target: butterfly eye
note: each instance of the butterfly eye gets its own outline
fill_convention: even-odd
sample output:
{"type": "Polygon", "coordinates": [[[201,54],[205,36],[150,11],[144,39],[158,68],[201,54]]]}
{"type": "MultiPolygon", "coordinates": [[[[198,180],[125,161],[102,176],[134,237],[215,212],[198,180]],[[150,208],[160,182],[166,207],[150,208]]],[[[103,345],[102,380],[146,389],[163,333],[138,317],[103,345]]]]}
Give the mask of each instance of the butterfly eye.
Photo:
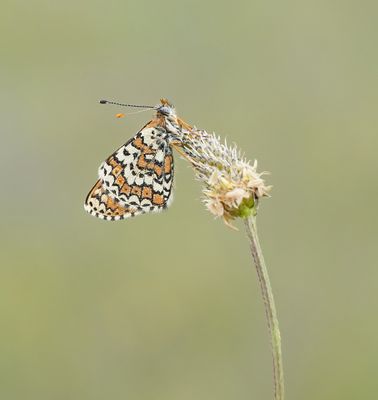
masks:
{"type": "Polygon", "coordinates": [[[162,114],[167,116],[171,114],[172,111],[170,107],[164,106],[158,108],[158,112],[162,114]]]}

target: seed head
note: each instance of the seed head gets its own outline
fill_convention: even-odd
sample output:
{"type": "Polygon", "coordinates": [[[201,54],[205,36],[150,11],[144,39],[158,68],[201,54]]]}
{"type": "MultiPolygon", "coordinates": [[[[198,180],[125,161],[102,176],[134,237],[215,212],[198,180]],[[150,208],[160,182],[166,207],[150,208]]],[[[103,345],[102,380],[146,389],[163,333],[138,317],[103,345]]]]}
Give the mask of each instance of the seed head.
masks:
{"type": "Polygon", "coordinates": [[[182,141],[182,150],[194,169],[197,179],[203,183],[203,200],[206,207],[215,217],[222,217],[227,225],[234,228],[231,224],[232,220],[238,217],[245,218],[256,213],[258,200],[262,197],[267,196],[271,186],[266,186],[262,176],[267,172],[257,173],[257,160],[251,165],[240,152],[235,145],[229,146],[226,142],[222,143],[219,137],[214,134],[209,134],[205,131],[194,128],[183,132],[182,141]]]}

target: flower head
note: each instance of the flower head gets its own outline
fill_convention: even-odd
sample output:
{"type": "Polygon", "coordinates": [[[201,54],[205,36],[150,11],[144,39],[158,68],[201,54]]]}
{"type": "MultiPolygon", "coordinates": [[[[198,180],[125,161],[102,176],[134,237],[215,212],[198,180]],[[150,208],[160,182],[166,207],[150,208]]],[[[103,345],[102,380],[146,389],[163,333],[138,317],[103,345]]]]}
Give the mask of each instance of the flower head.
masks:
{"type": "Polygon", "coordinates": [[[214,134],[209,134],[205,131],[194,128],[183,132],[181,145],[185,156],[191,163],[197,177],[203,184],[204,203],[208,210],[217,217],[222,217],[227,225],[233,227],[230,222],[237,217],[245,218],[256,212],[258,200],[262,197],[267,196],[271,186],[266,186],[262,177],[265,173],[257,173],[257,160],[251,165],[235,146],[229,146],[226,142],[222,143],[219,137],[214,134]]]}

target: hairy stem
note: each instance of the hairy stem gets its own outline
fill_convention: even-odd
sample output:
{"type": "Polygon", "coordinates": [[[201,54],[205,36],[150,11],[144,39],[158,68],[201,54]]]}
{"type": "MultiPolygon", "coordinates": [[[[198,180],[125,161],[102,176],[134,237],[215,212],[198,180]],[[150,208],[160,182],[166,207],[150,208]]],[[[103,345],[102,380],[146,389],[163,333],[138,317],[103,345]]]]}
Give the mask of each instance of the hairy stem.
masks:
{"type": "Polygon", "coordinates": [[[273,362],[274,384],[274,400],[284,400],[284,382],[282,358],[281,345],[281,340],[277,315],[273,294],[268,273],[258,238],[256,223],[256,216],[251,216],[245,219],[246,232],[250,242],[250,248],[255,265],[261,289],[270,336],[273,362]]]}

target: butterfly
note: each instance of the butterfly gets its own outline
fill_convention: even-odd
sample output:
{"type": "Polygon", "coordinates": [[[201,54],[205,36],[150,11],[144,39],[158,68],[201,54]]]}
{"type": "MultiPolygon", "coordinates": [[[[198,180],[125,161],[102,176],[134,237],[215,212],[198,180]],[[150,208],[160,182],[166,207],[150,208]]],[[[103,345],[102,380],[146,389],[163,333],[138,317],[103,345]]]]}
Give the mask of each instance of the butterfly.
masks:
{"type": "MultiPolygon", "coordinates": [[[[156,109],[156,117],[148,122],[144,127],[106,159],[100,166],[98,172],[98,180],[88,194],[85,200],[84,207],[87,212],[98,218],[110,221],[114,221],[136,216],[144,213],[161,211],[169,206],[173,200],[172,191],[174,171],[173,148],[180,151],[183,128],[190,131],[192,127],[176,116],[175,108],[165,99],[161,99],[161,104],[155,107],[149,106],[140,106],[124,105],[135,107],[156,109]]],[[[105,103],[125,105],[101,99],[100,103],[105,103]]]]}

